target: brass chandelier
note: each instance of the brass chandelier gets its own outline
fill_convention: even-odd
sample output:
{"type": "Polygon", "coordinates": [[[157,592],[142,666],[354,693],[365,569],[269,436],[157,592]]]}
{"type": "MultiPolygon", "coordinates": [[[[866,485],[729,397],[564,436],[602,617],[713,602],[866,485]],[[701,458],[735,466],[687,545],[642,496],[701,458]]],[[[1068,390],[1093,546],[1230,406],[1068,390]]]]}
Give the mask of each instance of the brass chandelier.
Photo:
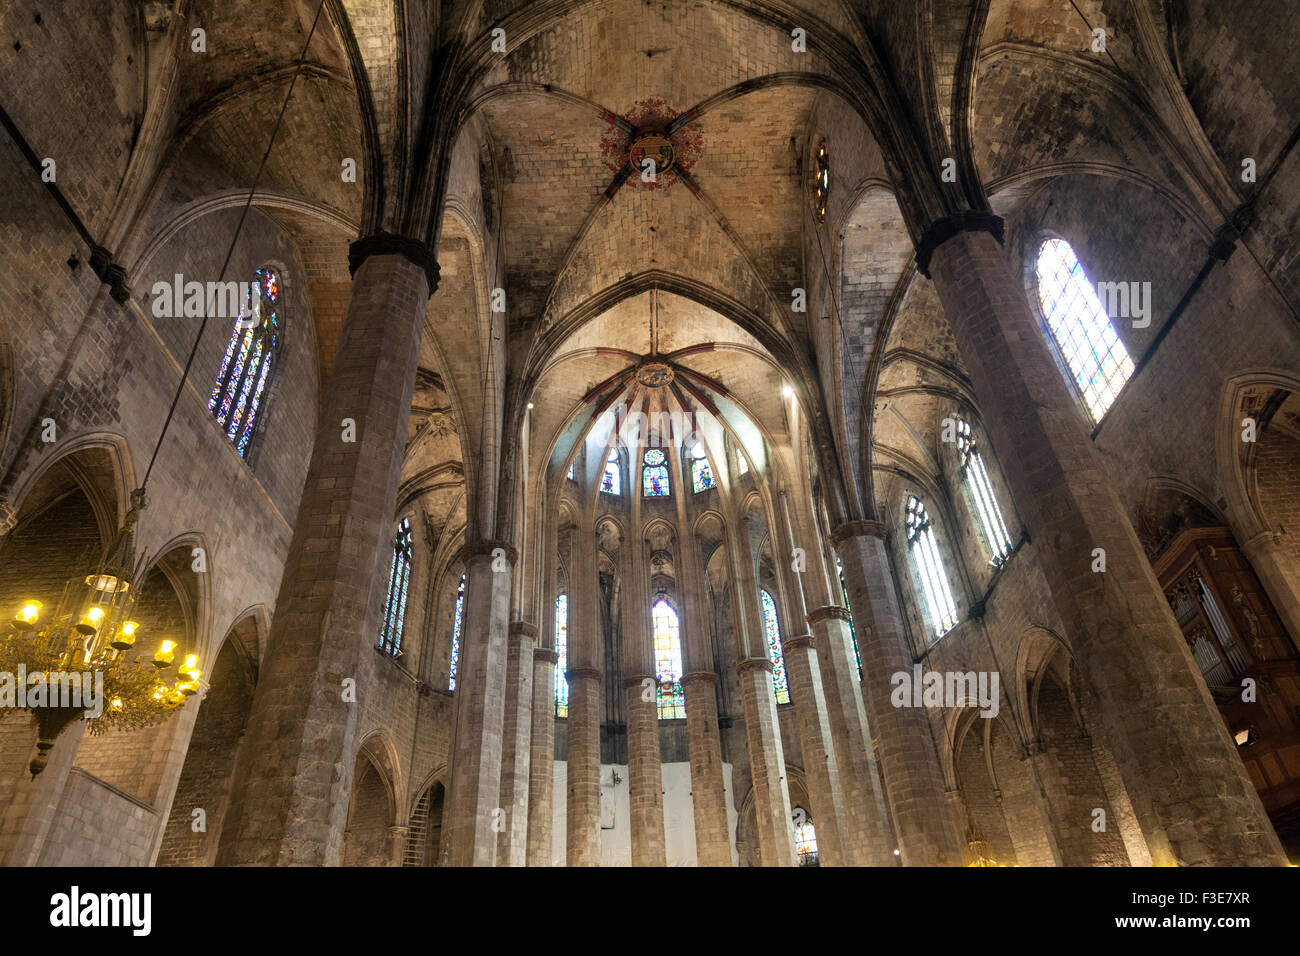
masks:
{"type": "Polygon", "coordinates": [[[110,730],[133,731],[165,721],[199,690],[198,656],[190,653],[170,678],[178,642],[164,637],[150,659],[134,651],[140,634],[134,617],[147,562],[135,555],[135,526],[146,503],[143,489],[135,489],[125,521],[94,571],[81,581],[69,580],[54,611],[42,620],[43,605],[38,600],[25,601],[13,619],[10,632],[0,643],[0,702],[29,710],[37,720],[38,731],[37,753],[28,766],[33,778],[45,768],[56,739],[74,720],[86,718],[89,732],[98,735],[110,730]]]}

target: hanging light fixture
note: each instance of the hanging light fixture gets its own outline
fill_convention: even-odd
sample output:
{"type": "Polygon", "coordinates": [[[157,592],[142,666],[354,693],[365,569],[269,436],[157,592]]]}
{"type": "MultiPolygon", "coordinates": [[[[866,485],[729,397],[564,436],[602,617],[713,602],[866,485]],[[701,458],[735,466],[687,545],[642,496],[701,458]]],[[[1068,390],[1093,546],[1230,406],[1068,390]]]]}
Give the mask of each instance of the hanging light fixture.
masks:
{"type": "Polygon", "coordinates": [[[0,641],[0,672],[13,678],[14,704],[31,711],[38,724],[37,754],[28,766],[33,778],[44,769],[57,737],[76,719],[88,719],[90,733],[99,734],[109,730],[137,730],[166,720],[199,688],[198,656],[190,653],[172,681],[167,673],[174,659],[176,641],[165,638],[151,661],[131,652],[139,635],[135,612],[147,563],[135,554],[135,526],[146,503],[142,488],[132,492],[130,511],[95,571],[80,581],[68,581],[57,607],[46,617],[42,602],[34,600],[24,601],[11,621],[12,631],[0,641]]]}

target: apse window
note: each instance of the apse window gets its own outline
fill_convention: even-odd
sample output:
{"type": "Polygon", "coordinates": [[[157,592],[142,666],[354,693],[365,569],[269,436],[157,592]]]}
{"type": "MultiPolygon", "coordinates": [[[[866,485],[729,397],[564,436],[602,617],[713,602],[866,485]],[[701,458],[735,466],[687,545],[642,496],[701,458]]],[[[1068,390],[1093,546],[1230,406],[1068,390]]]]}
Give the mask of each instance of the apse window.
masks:
{"type": "Polygon", "coordinates": [[[557,717],[568,717],[569,687],[566,674],[567,664],[567,631],[568,601],[567,594],[561,593],[555,600],[555,649],[557,657],[554,680],[555,713],[557,717]]]}
{"type": "Polygon", "coordinates": [[[613,495],[621,495],[621,472],[619,466],[619,456],[617,448],[612,448],[608,454],[601,482],[601,492],[613,495]]]}
{"type": "Polygon", "coordinates": [[[566,476],[568,480],[576,480],[576,460],[569,465],[569,467],[566,476]]]}
{"type": "Polygon", "coordinates": [[[907,539],[925,602],[925,607],[934,638],[941,636],[957,624],[956,607],[947,581],[932,524],[923,502],[915,496],[910,496],[907,502],[906,519],[907,539]]]}
{"type": "Polygon", "coordinates": [[[816,216],[818,222],[824,222],[826,216],[829,193],[829,154],[827,141],[823,139],[818,146],[814,158],[813,203],[816,216]]]}
{"type": "Polygon", "coordinates": [[[775,604],[769,592],[765,589],[760,589],[760,599],[765,637],[770,658],[773,664],[773,684],[777,704],[790,704],[790,696],[780,637],[779,624],[775,604]]]}
{"type": "Polygon", "coordinates": [[[280,283],[276,273],[267,269],[259,269],[254,274],[247,300],[241,304],[207,407],[240,455],[246,458],[261,413],[280,344],[280,283]]]}
{"type": "Polygon", "coordinates": [[[654,638],[655,669],[658,680],[657,697],[657,710],[660,719],[685,718],[684,689],[681,680],[684,670],[682,657],[678,614],[666,598],[661,597],[652,605],[652,622],[654,638]]]}
{"type": "Polygon", "coordinates": [[[792,814],[794,825],[794,839],[797,865],[801,867],[819,867],[818,852],[815,830],[807,811],[801,807],[795,807],[792,814]]]}
{"type": "Polygon", "coordinates": [[[462,573],[458,585],[453,624],[452,641],[449,666],[449,678],[448,691],[455,691],[461,643],[465,596],[465,577],[462,573]]]}
{"type": "Polygon", "coordinates": [[[837,557],[836,563],[839,580],[844,601],[844,606],[848,615],[848,621],[858,675],[861,682],[863,676],[863,672],[860,654],[860,650],[852,615],[847,586],[842,565],[837,557]]]}
{"type": "Polygon", "coordinates": [[[1070,371],[1094,423],[1101,420],[1134,370],[1134,365],[1070,244],[1062,239],[1047,239],[1040,248],[1037,259],[1037,281],[1040,305],[1056,344],[1070,371]]]}
{"type": "Polygon", "coordinates": [[[737,454],[737,473],[742,476],[748,473],[750,469],[748,461],[744,454],[737,454]]]}
{"type": "Polygon", "coordinates": [[[666,496],[670,495],[670,481],[666,454],[660,449],[650,449],[645,452],[643,459],[643,496],[648,497],[655,497],[666,496]]]}
{"type": "Polygon", "coordinates": [[[703,447],[697,441],[690,452],[691,464],[692,486],[695,494],[715,487],[715,481],[703,447]]]}
{"type": "Polygon", "coordinates": [[[979,519],[987,545],[992,555],[990,563],[1000,567],[1013,550],[1011,539],[996,499],[986,466],[968,421],[957,419],[957,445],[960,458],[960,469],[971,504],[979,519]]]}
{"type": "Polygon", "coordinates": [[[393,657],[400,655],[411,570],[412,546],[412,534],[408,518],[402,518],[395,535],[389,582],[378,645],[381,651],[393,657]]]}

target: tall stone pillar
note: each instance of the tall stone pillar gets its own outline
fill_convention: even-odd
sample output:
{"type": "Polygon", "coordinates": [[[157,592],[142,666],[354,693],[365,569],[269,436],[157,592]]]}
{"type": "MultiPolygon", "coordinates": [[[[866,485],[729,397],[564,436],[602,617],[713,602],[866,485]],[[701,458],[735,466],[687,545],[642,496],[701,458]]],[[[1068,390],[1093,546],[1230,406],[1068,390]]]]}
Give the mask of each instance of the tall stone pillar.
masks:
{"type": "Polygon", "coordinates": [[[455,696],[455,724],[448,809],[443,827],[449,866],[494,866],[501,825],[510,818],[501,800],[501,786],[511,570],[518,556],[513,547],[503,541],[483,540],[465,545],[466,582],[463,630],[455,696]]]}
{"type": "Polygon", "coordinates": [[[842,866],[852,861],[851,851],[844,845],[848,812],[831,731],[815,640],[809,633],[788,639],[783,645],[787,679],[799,729],[805,777],[812,804],[817,838],[819,863],[825,866],[842,866]]]}
{"type": "Polygon", "coordinates": [[[898,864],[893,852],[895,845],[890,833],[873,746],[862,699],[847,610],[837,605],[827,605],[813,610],[805,617],[818,647],[818,661],[821,667],[822,685],[845,805],[842,837],[847,865],[860,866],[892,866],[898,864]]]}
{"type": "Polygon", "coordinates": [[[600,819],[600,716],[603,700],[601,689],[602,671],[594,667],[572,667],[567,672],[569,688],[567,755],[566,843],[566,866],[599,866],[601,854],[600,819]]]}
{"type": "Polygon", "coordinates": [[[395,237],[371,237],[352,244],[353,286],[333,372],[324,395],[319,423],[249,719],[247,759],[237,768],[218,855],[218,865],[336,865],[348,809],[352,777],[358,705],[345,694],[344,681],[358,677],[360,654],[374,644],[384,596],[397,488],[427,300],[436,282],[437,266],[424,246],[395,237]],[[344,419],[355,422],[355,441],[342,441],[344,419]]]}
{"type": "Polygon", "coordinates": [[[531,722],[528,800],[527,866],[552,866],[554,766],[555,737],[554,694],[555,670],[559,654],[553,649],[539,646],[533,652],[533,718],[531,722]]]}
{"type": "Polygon", "coordinates": [[[658,682],[653,674],[631,674],[624,681],[629,708],[628,731],[629,787],[632,860],[634,866],[666,866],[666,844],[664,822],[661,755],[659,735],[657,702],[654,690],[658,682]]]}
{"type": "Polygon", "coordinates": [[[737,664],[746,724],[760,860],[762,866],[793,866],[794,862],[792,812],[785,775],[785,763],[777,719],[777,709],[772,678],[773,662],[766,658],[747,658],[737,664]]]}
{"type": "MultiPolygon", "coordinates": [[[[793,633],[781,644],[791,701],[794,706],[807,784],[817,836],[819,864],[827,866],[845,866],[851,859],[851,850],[846,845],[847,809],[828,711],[818,650],[813,636],[799,629],[806,616],[803,574],[796,573],[788,562],[778,561],[776,565],[786,596],[786,619],[793,633]]],[[[781,515],[778,526],[784,533],[780,546],[783,552],[792,554],[795,547],[788,492],[781,491],[781,515]]]]}
{"type": "Polygon", "coordinates": [[[1285,862],[1281,847],[1185,641],[1028,303],[1022,283],[1011,275],[1001,246],[990,230],[1000,232],[1000,220],[973,212],[932,225],[919,246],[918,262],[932,278],[970,373],[988,433],[1037,550],[1079,668],[1102,702],[1100,715],[1116,753],[1117,763],[1157,865],[1279,865],[1285,862]],[[1092,571],[1098,554],[1105,552],[1105,572],[1092,571]]]}
{"type": "Polygon", "coordinates": [[[644,540],[638,535],[629,544],[630,557],[623,603],[623,659],[625,678],[623,682],[628,708],[628,769],[632,862],[633,866],[666,866],[666,841],[664,824],[662,770],[656,693],[657,680],[653,672],[653,649],[647,627],[648,601],[644,540]]]}
{"type": "Polygon", "coordinates": [[[498,835],[497,866],[524,866],[526,862],[531,750],[531,728],[534,701],[533,686],[536,627],[523,621],[509,623],[508,634],[504,710],[503,719],[503,755],[501,777],[501,803],[506,812],[505,829],[498,835]]]}
{"type": "Polygon", "coordinates": [[[572,624],[569,631],[568,664],[569,699],[567,729],[566,860],[567,866],[599,866],[601,854],[600,819],[600,723],[603,709],[602,672],[597,664],[602,643],[597,556],[599,539],[594,531],[575,533],[574,546],[575,571],[571,584],[570,609],[572,624]]]}
{"type": "Polygon", "coordinates": [[[699,866],[731,866],[732,862],[716,695],[718,676],[711,671],[694,671],[683,674],[682,681],[684,690],[697,860],[699,866]]]}
{"type": "Polygon", "coordinates": [[[862,688],[869,724],[879,742],[880,762],[903,865],[960,865],[962,858],[948,814],[944,783],[927,715],[922,708],[892,706],[890,675],[912,671],[913,661],[899,611],[884,540],[884,525],[864,521],[847,523],[832,531],[831,539],[841,561],[858,631],[864,678],[862,688]]]}

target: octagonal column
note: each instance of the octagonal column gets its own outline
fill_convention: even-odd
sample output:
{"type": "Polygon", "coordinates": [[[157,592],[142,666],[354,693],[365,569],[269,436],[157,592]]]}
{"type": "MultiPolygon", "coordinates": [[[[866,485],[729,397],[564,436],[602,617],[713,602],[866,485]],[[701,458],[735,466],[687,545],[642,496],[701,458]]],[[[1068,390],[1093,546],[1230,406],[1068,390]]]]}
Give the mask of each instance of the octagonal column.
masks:
{"type": "Polygon", "coordinates": [[[498,837],[509,816],[501,801],[501,785],[511,572],[518,555],[512,546],[503,541],[483,540],[465,546],[466,583],[463,630],[455,696],[455,725],[448,810],[444,825],[450,866],[495,866],[498,837]]]}
{"type": "Polygon", "coordinates": [[[697,860],[699,866],[732,866],[731,853],[716,695],[718,676],[710,671],[694,671],[683,674],[682,681],[684,690],[697,860]]]}
{"type": "Polygon", "coordinates": [[[528,797],[527,866],[552,866],[555,723],[554,711],[555,701],[554,682],[558,653],[552,648],[536,647],[533,653],[533,717],[530,727],[530,756],[528,797]]]}
{"type": "Polygon", "coordinates": [[[839,526],[830,535],[841,561],[855,621],[859,624],[859,647],[863,668],[862,691],[869,724],[879,742],[880,767],[904,865],[959,865],[964,859],[948,816],[944,783],[929,723],[924,708],[891,705],[891,674],[912,672],[913,658],[903,627],[884,539],[884,525],[862,521],[839,526]]]}
{"type": "Polygon", "coordinates": [[[337,865],[350,797],[358,705],[343,683],[358,676],[360,655],[375,643],[386,583],[397,489],[427,301],[438,270],[424,246],[395,237],[372,237],[352,244],[354,278],[335,365],[322,400],[320,417],[247,728],[245,758],[237,766],[217,859],[219,865],[337,865]],[[344,419],[356,426],[343,431],[344,419]]]}
{"type": "Polygon", "coordinates": [[[760,861],[762,866],[792,866],[794,862],[792,812],[785,775],[785,763],[777,719],[777,708],[772,677],[774,663],[766,658],[748,658],[737,663],[742,695],[756,818],[760,861]]]}
{"type": "Polygon", "coordinates": [[[1034,543],[1078,666],[1102,703],[1100,716],[1156,865],[1279,865],[1285,862],[1281,847],[1144,552],[1030,306],[1022,283],[1012,276],[999,240],[1000,220],[971,213],[931,225],[920,248],[968,369],[988,433],[1034,543]],[[1105,554],[1105,571],[1092,570],[1099,554],[1105,554]]]}
{"type": "Polygon", "coordinates": [[[503,723],[503,755],[501,777],[501,803],[506,812],[505,829],[499,834],[497,866],[524,866],[526,862],[531,749],[531,728],[534,702],[533,687],[536,627],[523,621],[509,623],[508,634],[503,723]]]}
{"type": "Polygon", "coordinates": [[[856,660],[853,653],[848,610],[835,604],[813,609],[805,618],[817,644],[823,691],[846,813],[841,823],[846,865],[869,866],[892,866],[897,864],[872,741],[862,699],[856,660]]]}

